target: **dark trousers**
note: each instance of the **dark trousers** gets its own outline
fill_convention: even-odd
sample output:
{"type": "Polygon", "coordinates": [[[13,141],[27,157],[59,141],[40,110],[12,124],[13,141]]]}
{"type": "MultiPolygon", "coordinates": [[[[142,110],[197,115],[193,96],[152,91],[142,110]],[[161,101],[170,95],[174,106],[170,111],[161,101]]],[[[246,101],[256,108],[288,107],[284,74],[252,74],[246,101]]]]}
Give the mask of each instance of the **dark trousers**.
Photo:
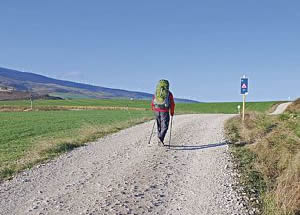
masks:
{"type": "Polygon", "coordinates": [[[169,112],[155,112],[156,119],[157,125],[158,134],[158,138],[163,142],[165,137],[168,130],[170,118],[169,112]]]}

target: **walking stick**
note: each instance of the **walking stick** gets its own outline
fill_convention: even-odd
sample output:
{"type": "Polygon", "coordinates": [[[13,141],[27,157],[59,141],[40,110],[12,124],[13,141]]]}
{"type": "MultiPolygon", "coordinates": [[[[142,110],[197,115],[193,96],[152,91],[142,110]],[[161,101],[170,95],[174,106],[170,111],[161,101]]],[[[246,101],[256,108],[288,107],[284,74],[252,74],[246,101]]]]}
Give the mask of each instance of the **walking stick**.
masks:
{"type": "Polygon", "coordinates": [[[153,133],[156,122],[155,120],[152,128],[152,129],[150,138],[148,144],[150,144],[153,133]]]}
{"type": "Polygon", "coordinates": [[[169,143],[169,147],[170,149],[171,139],[172,129],[173,119],[173,115],[171,118],[170,134],[169,143]]]}

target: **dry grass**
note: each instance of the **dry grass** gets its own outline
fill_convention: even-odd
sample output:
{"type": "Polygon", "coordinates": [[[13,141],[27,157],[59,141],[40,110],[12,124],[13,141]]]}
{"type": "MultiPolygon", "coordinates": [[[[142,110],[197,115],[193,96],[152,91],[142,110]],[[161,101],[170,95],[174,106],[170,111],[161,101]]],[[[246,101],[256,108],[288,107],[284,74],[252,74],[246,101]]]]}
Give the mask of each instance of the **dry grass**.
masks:
{"type": "Polygon", "coordinates": [[[299,131],[300,121],[300,101],[299,99],[289,107],[287,112],[279,116],[270,116],[263,114],[252,113],[248,114],[244,124],[240,122],[240,118],[235,118],[227,122],[226,127],[228,137],[235,143],[245,143],[244,150],[244,155],[241,155],[240,159],[245,159],[247,152],[254,153],[255,159],[251,160],[251,169],[249,172],[257,171],[261,174],[266,185],[266,187],[261,196],[263,204],[263,214],[292,214],[290,215],[300,214],[300,135],[299,131]]]}
{"type": "Polygon", "coordinates": [[[33,111],[53,111],[72,110],[125,110],[136,111],[134,110],[141,111],[145,111],[150,109],[143,108],[125,107],[120,107],[100,106],[42,106],[34,107],[32,111],[30,108],[23,106],[0,106],[0,112],[14,112],[33,111]]]}
{"type": "Polygon", "coordinates": [[[300,110],[300,98],[299,98],[288,107],[288,111],[293,112],[299,112],[300,110]]]}
{"type": "Polygon", "coordinates": [[[0,106],[0,112],[21,112],[31,110],[29,109],[27,108],[29,107],[25,107],[19,106],[20,107],[5,106],[0,106]]]}
{"type": "Polygon", "coordinates": [[[266,114],[254,112],[249,112],[245,114],[245,123],[241,123],[241,121],[240,117],[235,117],[227,121],[225,125],[226,129],[226,134],[227,136],[232,142],[242,144],[246,143],[251,144],[258,141],[259,139],[263,138],[266,134],[272,130],[276,123],[274,123],[272,118],[268,117],[266,114]]]}
{"type": "Polygon", "coordinates": [[[279,178],[277,187],[275,191],[275,199],[277,200],[277,204],[282,210],[286,215],[290,212],[300,213],[300,152],[298,152],[291,160],[288,164],[288,165],[284,173],[285,174],[280,175],[279,178]]]}

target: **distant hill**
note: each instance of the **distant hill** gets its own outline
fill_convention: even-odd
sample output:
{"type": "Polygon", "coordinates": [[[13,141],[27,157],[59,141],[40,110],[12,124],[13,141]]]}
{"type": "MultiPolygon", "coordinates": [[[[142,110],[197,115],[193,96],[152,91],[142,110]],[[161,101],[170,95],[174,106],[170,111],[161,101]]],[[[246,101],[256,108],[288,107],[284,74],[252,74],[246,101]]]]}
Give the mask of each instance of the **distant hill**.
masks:
{"type": "Polygon", "coordinates": [[[63,98],[58,97],[50,96],[47,94],[38,94],[22,91],[1,91],[0,89],[0,101],[17,100],[27,100],[31,98],[34,99],[42,99],[55,100],[59,100],[63,98]]]}
{"type": "MultiPolygon", "coordinates": [[[[143,99],[147,100],[152,99],[152,94],[141,92],[129,91],[125,90],[108,88],[73,82],[69,81],[59,80],[36,74],[32,73],[22,72],[14,70],[3,68],[0,67],[0,87],[6,87],[13,88],[17,91],[27,92],[29,91],[40,95],[44,95],[48,94],[52,96],[64,98],[84,98],[107,99],[132,99],[143,99]]],[[[177,102],[196,103],[197,101],[190,100],[186,99],[176,99],[177,102]]]]}

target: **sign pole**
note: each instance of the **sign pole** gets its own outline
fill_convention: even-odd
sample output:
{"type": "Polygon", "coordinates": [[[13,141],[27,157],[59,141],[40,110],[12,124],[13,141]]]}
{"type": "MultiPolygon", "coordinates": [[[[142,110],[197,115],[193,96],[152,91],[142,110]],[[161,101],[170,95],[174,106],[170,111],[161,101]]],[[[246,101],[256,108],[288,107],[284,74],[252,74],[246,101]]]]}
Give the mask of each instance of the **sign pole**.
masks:
{"type": "Polygon", "coordinates": [[[246,95],[243,95],[243,109],[242,113],[243,111],[242,116],[242,121],[246,120],[245,119],[245,105],[246,95]]]}
{"type": "Polygon", "coordinates": [[[32,111],[33,109],[33,104],[32,93],[30,96],[31,108],[32,111]]]}
{"type": "Polygon", "coordinates": [[[243,75],[243,77],[241,79],[241,95],[243,96],[243,100],[242,115],[242,121],[246,120],[245,119],[245,111],[246,95],[248,94],[249,86],[249,81],[247,77],[245,76],[247,75],[243,75]]]}

